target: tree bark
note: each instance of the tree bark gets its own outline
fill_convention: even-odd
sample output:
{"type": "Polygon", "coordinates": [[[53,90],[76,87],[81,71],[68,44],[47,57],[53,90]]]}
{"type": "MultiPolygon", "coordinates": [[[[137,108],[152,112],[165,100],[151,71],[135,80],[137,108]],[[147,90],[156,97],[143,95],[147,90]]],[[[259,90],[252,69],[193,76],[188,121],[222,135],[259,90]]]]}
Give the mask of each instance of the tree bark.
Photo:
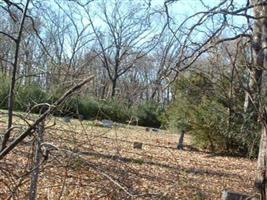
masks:
{"type": "Polygon", "coordinates": [[[112,88],[111,97],[113,97],[117,94],[116,93],[117,79],[113,79],[112,82],[112,88]]]}
{"type": "Polygon", "coordinates": [[[43,143],[44,127],[44,121],[43,121],[38,125],[36,133],[35,149],[35,153],[33,169],[31,180],[31,182],[29,194],[29,200],[35,200],[37,197],[37,192],[38,180],[40,171],[41,159],[42,155],[41,148],[41,144],[43,143]]]}
{"type": "MultiPolygon", "coordinates": [[[[16,46],[15,47],[15,53],[13,66],[12,75],[10,86],[10,89],[8,99],[8,124],[7,129],[10,129],[12,125],[13,119],[13,114],[14,100],[15,96],[14,93],[16,81],[16,77],[18,64],[19,54],[20,45],[23,31],[24,25],[25,20],[30,0],[27,0],[26,3],[22,16],[20,24],[17,38],[15,39],[14,40],[16,46]]],[[[7,132],[7,134],[5,134],[3,138],[1,150],[2,150],[6,147],[8,140],[10,136],[10,132],[7,132]]]]}
{"type": "Polygon", "coordinates": [[[267,185],[266,183],[267,177],[266,171],[267,167],[266,163],[267,153],[267,136],[266,138],[267,131],[266,127],[263,127],[261,136],[259,152],[257,165],[257,169],[255,185],[256,187],[259,191],[262,199],[266,199],[267,185]]]}
{"type": "MultiPolygon", "coordinates": [[[[253,50],[254,66],[253,67],[258,70],[256,75],[260,77],[258,89],[256,92],[257,98],[261,100],[255,102],[260,104],[259,105],[255,104],[258,108],[260,120],[262,125],[262,128],[260,144],[257,167],[256,179],[255,184],[261,195],[261,199],[267,199],[267,176],[266,172],[267,168],[267,125],[267,119],[265,103],[263,94],[266,94],[265,89],[262,84],[262,73],[266,73],[267,61],[267,18],[266,20],[267,12],[267,6],[263,4],[262,6],[258,6],[254,8],[254,14],[256,18],[261,17],[261,19],[255,20],[255,25],[253,37],[254,42],[252,46],[253,50]],[[260,45],[256,42],[260,40],[260,45]]],[[[260,3],[264,3],[264,0],[256,0],[251,2],[255,3],[253,4],[260,3]]]]}
{"type": "Polygon", "coordinates": [[[177,146],[177,149],[182,150],[183,150],[183,145],[185,132],[186,131],[182,130],[179,140],[179,142],[177,146]]]}
{"type": "MultiPolygon", "coordinates": [[[[250,67],[250,75],[249,79],[248,90],[246,93],[244,105],[244,109],[245,113],[249,114],[257,109],[259,109],[259,100],[261,84],[263,61],[262,40],[262,22],[260,19],[256,19],[254,23],[253,29],[252,50],[252,60],[253,66],[250,67]]],[[[263,13],[261,11],[261,7],[255,7],[254,10],[254,15],[256,18],[260,18],[263,13]]],[[[260,0],[251,0],[251,4],[258,4],[260,0]]],[[[254,116],[256,115],[258,114],[254,114],[254,116]]]]}

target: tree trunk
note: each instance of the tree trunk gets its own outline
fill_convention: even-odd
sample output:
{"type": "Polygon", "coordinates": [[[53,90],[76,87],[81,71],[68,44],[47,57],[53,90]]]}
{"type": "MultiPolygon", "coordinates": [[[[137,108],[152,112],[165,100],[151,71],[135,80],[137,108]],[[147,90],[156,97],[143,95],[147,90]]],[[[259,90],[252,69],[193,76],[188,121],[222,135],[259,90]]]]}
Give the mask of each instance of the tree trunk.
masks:
{"type": "Polygon", "coordinates": [[[112,80],[112,88],[111,97],[113,97],[117,94],[116,93],[117,79],[116,78],[112,80]]]}
{"type": "MultiPolygon", "coordinates": [[[[261,84],[262,71],[263,63],[262,39],[262,21],[258,19],[254,22],[253,30],[252,51],[252,60],[253,66],[251,66],[249,70],[250,75],[249,79],[248,90],[246,93],[244,105],[244,110],[246,114],[250,114],[254,110],[259,108],[259,99],[261,84]]],[[[258,18],[261,17],[262,13],[261,11],[261,7],[255,7],[254,10],[254,16],[258,18]]],[[[259,0],[251,0],[251,4],[257,4],[259,0]]]]}
{"type": "MultiPolygon", "coordinates": [[[[8,125],[7,129],[10,129],[12,125],[13,119],[13,114],[14,100],[15,96],[14,93],[16,81],[17,67],[18,67],[19,53],[20,46],[23,30],[25,20],[30,0],[27,0],[26,3],[21,20],[19,28],[18,35],[16,39],[14,39],[15,45],[15,50],[14,61],[13,65],[11,81],[10,85],[10,89],[8,99],[8,125]]],[[[6,147],[8,140],[10,136],[10,131],[8,131],[7,134],[4,135],[2,143],[2,150],[6,147]]]]}
{"type": "Polygon", "coordinates": [[[38,181],[40,170],[41,160],[42,154],[41,149],[41,145],[43,141],[44,127],[44,121],[43,121],[38,125],[36,133],[35,149],[35,153],[33,169],[31,180],[31,182],[29,194],[29,200],[35,200],[37,197],[37,191],[38,181]]]}
{"type": "Polygon", "coordinates": [[[32,134],[32,133],[41,122],[46,119],[47,115],[48,116],[56,110],[58,106],[62,105],[74,92],[78,90],[83,86],[94,78],[94,76],[91,76],[71,88],[64,93],[61,97],[57,99],[53,105],[49,106],[45,112],[38,118],[25,130],[15,139],[4,149],[1,151],[0,152],[0,160],[1,160],[6,156],[20,143],[28,136],[32,134]]]}
{"type": "Polygon", "coordinates": [[[266,169],[267,165],[267,134],[267,130],[265,126],[262,129],[259,152],[258,158],[257,169],[255,185],[256,187],[259,191],[262,199],[266,199],[267,185],[266,181],[267,179],[266,169]]]}
{"type": "Polygon", "coordinates": [[[182,150],[183,150],[183,145],[185,132],[186,131],[182,130],[179,140],[179,142],[177,146],[177,149],[182,150]]]}
{"type": "MultiPolygon", "coordinates": [[[[253,66],[255,69],[259,69],[258,74],[254,74],[260,77],[259,85],[257,91],[258,99],[260,99],[258,108],[260,119],[262,124],[262,128],[260,144],[257,167],[256,179],[255,184],[261,195],[261,199],[266,199],[267,197],[266,192],[267,194],[267,176],[266,172],[267,168],[267,125],[266,108],[264,104],[264,94],[266,94],[266,88],[263,87],[262,82],[262,73],[266,73],[267,61],[267,21],[266,17],[267,13],[267,8],[266,4],[261,6],[258,6],[254,8],[255,17],[260,17],[262,18],[255,21],[255,26],[254,30],[253,39],[255,41],[253,45],[253,53],[254,63],[258,65],[253,66]],[[258,40],[262,40],[260,44],[257,43],[258,40]]],[[[256,0],[251,2],[255,3],[253,4],[259,3],[263,3],[263,0],[256,0]]],[[[255,102],[258,103],[258,101],[255,102]]]]}
{"type": "Polygon", "coordinates": [[[106,82],[105,84],[104,82],[103,87],[101,87],[101,95],[100,99],[105,99],[106,93],[106,82]]]}

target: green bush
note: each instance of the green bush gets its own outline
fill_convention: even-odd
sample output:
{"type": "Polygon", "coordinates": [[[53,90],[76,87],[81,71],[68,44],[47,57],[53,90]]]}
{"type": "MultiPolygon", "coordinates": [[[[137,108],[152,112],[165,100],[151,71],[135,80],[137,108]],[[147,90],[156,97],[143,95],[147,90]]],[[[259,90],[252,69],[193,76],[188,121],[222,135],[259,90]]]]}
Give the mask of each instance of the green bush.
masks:
{"type": "MultiPolygon", "coordinates": [[[[28,86],[23,86],[19,88],[15,97],[15,104],[14,109],[16,110],[25,111],[31,108],[35,105],[42,103],[46,103],[48,100],[48,98],[46,94],[41,88],[40,86],[36,85],[32,85],[28,86]]],[[[40,107],[38,107],[32,112],[39,112],[40,107]]]]}
{"type": "Polygon", "coordinates": [[[243,109],[244,93],[240,88],[242,87],[235,82],[235,88],[232,92],[233,94],[231,99],[226,95],[230,94],[227,90],[229,87],[226,80],[216,79],[213,83],[210,81],[202,74],[198,74],[187,77],[183,77],[178,80],[176,86],[176,94],[175,99],[167,109],[165,122],[170,129],[175,130],[186,130],[192,134],[193,141],[196,146],[216,152],[230,153],[248,156],[255,156],[257,153],[257,146],[259,141],[258,126],[256,122],[250,120],[247,123],[244,118],[243,109]]]}
{"type": "Polygon", "coordinates": [[[161,106],[154,102],[146,102],[136,107],[135,112],[135,114],[139,121],[139,125],[159,128],[161,125],[161,120],[160,118],[163,113],[164,109],[161,106]]]}
{"type": "Polygon", "coordinates": [[[212,100],[205,99],[197,106],[195,114],[192,117],[191,126],[193,138],[194,142],[199,146],[203,148],[207,148],[213,151],[222,151],[227,148],[227,141],[234,141],[234,138],[231,138],[231,135],[228,129],[228,114],[227,109],[217,102],[212,100]]]}
{"type": "MultiPolygon", "coordinates": [[[[81,116],[85,119],[109,119],[115,121],[115,122],[126,123],[133,117],[137,117],[139,120],[139,124],[143,126],[160,127],[161,125],[160,117],[163,113],[163,109],[157,104],[153,102],[147,102],[135,107],[129,107],[126,101],[116,98],[111,99],[106,101],[98,101],[91,97],[87,96],[73,96],[56,109],[53,115],[60,116],[70,116],[76,118],[81,116]]],[[[53,104],[64,92],[59,89],[55,89],[54,91],[50,91],[46,93],[39,85],[22,86],[16,88],[14,110],[21,111],[27,111],[31,109],[34,105],[42,103],[46,103],[53,104]],[[50,95],[46,94],[49,93],[50,95]]],[[[4,79],[3,84],[0,85],[0,96],[1,100],[0,105],[2,109],[7,109],[7,105],[9,86],[8,82],[4,79]]],[[[38,107],[31,111],[39,114],[41,108],[42,107],[38,107]]]]}
{"type": "MultiPolygon", "coordinates": [[[[124,123],[131,118],[131,109],[129,109],[125,103],[117,100],[118,99],[114,99],[106,101],[101,101],[97,102],[97,101],[90,97],[82,96],[84,97],[73,97],[69,99],[62,105],[57,109],[56,114],[56,115],[61,116],[71,116],[75,118],[76,118],[80,117],[77,115],[83,115],[81,116],[85,119],[96,119],[100,120],[105,119],[109,119],[118,122],[124,123]]],[[[57,99],[54,96],[53,99],[57,99]]]]}
{"type": "Polygon", "coordinates": [[[93,99],[88,97],[89,98],[80,98],[78,102],[78,110],[79,114],[80,114],[86,119],[91,119],[96,118],[99,112],[99,103],[93,99]]]}
{"type": "Polygon", "coordinates": [[[117,122],[125,123],[130,119],[132,115],[132,111],[125,102],[122,101],[115,98],[107,101],[102,101],[100,104],[99,118],[104,119],[110,119],[117,122]]]}
{"type": "Polygon", "coordinates": [[[188,103],[185,98],[180,97],[179,100],[175,100],[172,104],[170,104],[165,113],[165,116],[161,118],[161,121],[164,125],[167,128],[171,131],[175,133],[176,131],[180,132],[183,130],[187,131],[191,129],[190,116],[195,108],[195,107],[188,103]]]}

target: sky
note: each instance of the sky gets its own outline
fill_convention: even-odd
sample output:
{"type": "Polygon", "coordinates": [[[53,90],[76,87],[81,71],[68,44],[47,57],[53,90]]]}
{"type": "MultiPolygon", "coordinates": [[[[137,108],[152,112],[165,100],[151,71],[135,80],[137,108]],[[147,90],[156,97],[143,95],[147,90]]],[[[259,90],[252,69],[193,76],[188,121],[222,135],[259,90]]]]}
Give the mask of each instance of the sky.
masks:
{"type": "MultiPolygon", "coordinates": [[[[210,10],[208,9],[210,8],[205,8],[202,4],[200,0],[177,0],[175,3],[169,4],[170,15],[175,18],[176,22],[177,25],[172,26],[174,29],[181,24],[183,20],[197,12],[210,10]]],[[[213,18],[213,22],[211,17],[206,23],[202,24],[205,25],[200,28],[199,27],[199,32],[203,31],[207,31],[210,29],[218,27],[222,24],[219,23],[223,20],[218,20],[223,17],[221,16],[223,15],[217,15],[217,16],[213,18]]],[[[232,17],[229,14],[227,18],[229,25],[233,25],[233,24],[238,27],[247,26],[247,22],[245,17],[236,16],[232,17]]],[[[215,7],[216,6],[222,2],[222,0],[203,0],[201,1],[205,3],[205,5],[211,8],[215,7]]],[[[234,4],[233,10],[240,8],[245,6],[247,2],[246,0],[234,0],[233,6],[234,4]]],[[[196,23],[196,21],[203,15],[199,15],[187,22],[186,27],[190,27],[196,23]]],[[[233,31],[231,26],[231,28],[225,29],[227,30],[225,34],[236,34],[237,29],[233,31]]],[[[162,4],[163,0],[154,0],[156,5],[157,4],[162,4]]],[[[225,4],[225,5],[229,4],[230,0],[225,4]]]]}
{"type": "MultiPolygon", "coordinates": [[[[169,3],[168,6],[170,15],[172,18],[174,23],[170,24],[174,31],[179,25],[189,16],[195,13],[200,11],[207,10],[202,4],[200,0],[177,0],[173,3],[169,3]]],[[[96,9],[96,5],[104,1],[110,4],[115,0],[95,0],[90,4],[89,8],[91,13],[94,20],[94,24],[99,27],[103,26],[103,23],[97,15],[101,15],[100,11],[96,9]]],[[[199,29],[195,31],[192,35],[196,41],[201,39],[206,35],[200,32],[208,32],[211,27],[212,29],[212,24],[211,20],[203,24],[206,26],[199,27],[199,29]]],[[[164,11],[164,2],[167,0],[145,0],[147,2],[151,1],[151,7],[152,9],[164,11]]],[[[239,17],[232,18],[228,21],[241,26],[246,23],[246,19],[239,17]]],[[[207,7],[213,7],[218,4],[223,0],[202,0],[207,7]]],[[[140,4],[140,6],[144,6],[144,0],[121,0],[123,2],[129,1],[133,4],[140,4]]],[[[236,7],[235,9],[241,6],[246,4],[246,0],[233,0],[236,7]]],[[[196,23],[200,16],[196,16],[198,17],[193,18],[187,22],[186,26],[189,27],[196,23]]],[[[60,2],[64,8],[64,2],[70,2],[66,0],[54,0],[60,2]]],[[[83,21],[85,24],[89,24],[88,20],[85,15],[83,21]]],[[[152,19],[157,24],[160,17],[152,19]]],[[[48,2],[51,6],[53,1],[48,0],[44,2],[48,2]]],[[[160,19],[163,24],[166,16],[160,19]]],[[[229,30],[227,34],[231,34],[229,30]]],[[[219,23],[214,26],[219,26],[219,23]]],[[[237,33],[232,33],[233,35],[237,33]]],[[[55,10],[59,8],[55,8],[55,10]]],[[[164,12],[163,15],[164,16],[164,12]]]]}

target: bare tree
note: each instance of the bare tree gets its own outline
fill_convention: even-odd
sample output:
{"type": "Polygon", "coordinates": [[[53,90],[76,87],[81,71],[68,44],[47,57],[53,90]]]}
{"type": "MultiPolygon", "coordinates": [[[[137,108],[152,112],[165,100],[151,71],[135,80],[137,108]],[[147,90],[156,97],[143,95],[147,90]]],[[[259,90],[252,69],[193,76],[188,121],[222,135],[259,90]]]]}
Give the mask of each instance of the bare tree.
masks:
{"type": "Polygon", "coordinates": [[[225,0],[213,6],[205,4],[204,1],[199,1],[199,5],[202,5],[204,11],[201,11],[194,13],[179,24],[177,28],[173,28],[168,5],[171,3],[178,2],[175,0],[165,1],[166,13],[169,25],[169,27],[175,35],[182,32],[185,36],[180,41],[182,46],[177,64],[177,74],[182,70],[188,69],[191,66],[209,50],[221,43],[232,40],[244,37],[248,38],[252,51],[251,61],[252,65],[248,65],[248,69],[250,73],[250,77],[249,86],[246,90],[245,111],[250,112],[255,109],[257,113],[253,115],[258,119],[262,126],[261,141],[258,160],[258,169],[256,181],[256,184],[262,195],[262,199],[266,199],[267,183],[267,169],[266,160],[267,148],[266,135],[267,129],[266,122],[267,120],[265,98],[266,94],[264,90],[265,80],[265,72],[267,61],[266,39],[267,35],[267,24],[266,20],[267,12],[266,2],[261,0],[255,0],[240,2],[236,2],[232,0],[225,0]],[[235,17],[243,18],[243,25],[239,26],[235,17]],[[197,41],[196,34],[200,34],[203,42],[197,41]],[[253,9],[253,15],[250,14],[253,9]],[[231,23],[229,19],[232,19],[231,23]]]}
{"type": "MultiPolygon", "coordinates": [[[[6,147],[8,140],[10,136],[10,133],[12,126],[13,111],[14,101],[15,96],[14,93],[16,81],[17,69],[18,65],[19,53],[22,35],[23,33],[24,25],[27,14],[28,8],[30,1],[31,0],[27,0],[22,14],[21,17],[17,34],[15,37],[2,31],[0,33],[4,34],[5,36],[10,38],[15,44],[15,51],[13,60],[12,65],[13,69],[12,70],[12,79],[11,79],[9,95],[8,100],[8,121],[7,130],[4,136],[3,137],[2,146],[2,150],[6,147]]],[[[12,6],[9,1],[6,1],[6,3],[10,6],[12,6]]]]}
{"type": "Polygon", "coordinates": [[[45,46],[46,49],[49,49],[49,56],[44,56],[42,60],[43,70],[46,73],[45,78],[45,85],[47,90],[56,88],[59,83],[60,87],[64,87],[64,84],[78,77],[82,77],[83,76],[88,63],[83,63],[82,60],[85,54],[85,49],[90,50],[92,42],[94,38],[92,34],[89,29],[90,28],[90,24],[84,22],[82,14],[79,10],[75,2],[69,2],[66,4],[60,0],[54,1],[54,3],[52,8],[46,5],[43,6],[47,8],[42,11],[42,19],[47,25],[46,29],[43,30],[45,46]]]}
{"type": "Polygon", "coordinates": [[[112,10],[104,0],[100,6],[100,11],[104,16],[99,16],[98,20],[101,20],[102,26],[103,28],[97,26],[92,17],[88,8],[85,8],[88,18],[100,48],[95,48],[95,51],[99,53],[102,64],[101,65],[106,71],[112,86],[111,89],[111,96],[115,96],[115,93],[118,79],[134,67],[137,61],[149,53],[155,46],[158,40],[160,32],[152,25],[147,16],[144,14],[143,9],[138,6],[134,6],[133,4],[128,4],[123,1],[115,0],[112,10]]]}

